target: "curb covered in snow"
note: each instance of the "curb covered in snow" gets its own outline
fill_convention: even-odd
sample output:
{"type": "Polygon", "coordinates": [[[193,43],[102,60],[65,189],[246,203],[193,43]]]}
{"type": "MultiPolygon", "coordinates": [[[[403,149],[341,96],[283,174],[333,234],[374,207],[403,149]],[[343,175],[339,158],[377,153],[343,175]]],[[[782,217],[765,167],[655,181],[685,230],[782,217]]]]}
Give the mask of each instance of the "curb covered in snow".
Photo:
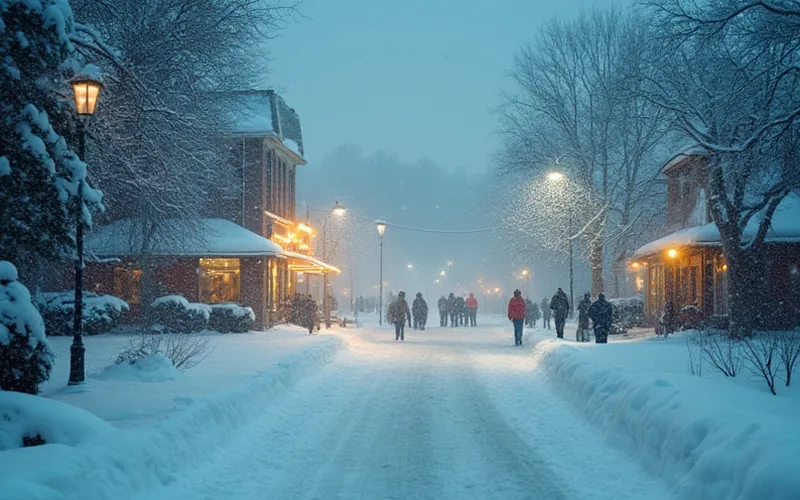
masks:
{"type": "Polygon", "coordinates": [[[333,335],[326,342],[285,358],[256,376],[243,387],[235,389],[220,398],[198,401],[188,408],[148,429],[119,430],[84,446],[54,450],[52,445],[11,451],[6,453],[25,454],[28,462],[36,466],[23,470],[18,476],[0,478],[3,488],[2,498],[49,500],[86,499],[115,499],[170,483],[177,472],[200,462],[209,454],[229,440],[232,434],[268,409],[270,401],[308,375],[332,361],[346,345],[343,338],[333,335]],[[37,459],[36,453],[41,453],[41,459],[37,459]]]}
{"type": "Polygon", "coordinates": [[[721,387],[700,378],[671,373],[659,378],[649,374],[632,372],[593,361],[591,349],[579,349],[558,341],[544,340],[535,345],[535,355],[554,387],[584,413],[590,422],[606,433],[609,440],[632,451],[649,471],[667,482],[678,498],[774,499],[781,498],[800,498],[800,478],[794,469],[800,445],[794,426],[787,426],[787,415],[772,415],[768,407],[751,405],[736,398],[736,393],[717,390],[721,387]]]}

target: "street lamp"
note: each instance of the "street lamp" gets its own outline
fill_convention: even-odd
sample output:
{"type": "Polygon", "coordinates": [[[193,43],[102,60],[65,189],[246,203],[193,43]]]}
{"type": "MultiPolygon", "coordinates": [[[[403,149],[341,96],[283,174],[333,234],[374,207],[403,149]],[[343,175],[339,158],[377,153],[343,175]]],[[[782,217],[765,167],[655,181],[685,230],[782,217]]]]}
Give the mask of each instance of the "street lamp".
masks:
{"type": "MultiPolygon", "coordinates": [[[[326,330],[331,327],[331,318],[330,320],[331,307],[329,293],[329,279],[328,272],[323,272],[323,313],[326,330]]],[[[323,222],[323,259],[327,264],[328,258],[326,248],[327,237],[326,236],[326,228],[331,214],[342,217],[346,214],[346,210],[344,206],[340,205],[338,199],[330,212],[325,218],[323,222]]]]}
{"type": "MultiPolygon", "coordinates": [[[[82,322],[83,302],[82,298],[83,282],[83,180],[79,180],[76,201],[76,248],[74,306],[73,341],[70,350],[70,364],[69,385],[78,385],[85,382],[85,348],[82,338],[82,322]]],[[[79,140],[79,149],[78,154],[81,160],[85,162],[86,121],[95,111],[100,91],[103,87],[101,82],[96,79],[82,75],[70,81],[74,93],[76,112],[79,116],[77,121],[79,140]]]]}
{"type": "Polygon", "coordinates": [[[413,267],[413,264],[409,263],[407,266],[408,269],[413,269],[414,265],[413,267]]]}
{"type": "MultiPolygon", "coordinates": [[[[571,203],[568,212],[568,243],[569,265],[569,291],[570,295],[569,304],[569,315],[571,319],[574,315],[574,268],[573,245],[572,239],[573,229],[573,217],[574,217],[572,205],[571,203]]],[[[556,183],[560,183],[568,180],[564,172],[557,167],[556,167],[546,174],[546,176],[549,181],[556,183]]],[[[558,159],[556,159],[556,165],[558,165],[558,159]]]]}
{"type": "Polygon", "coordinates": [[[530,295],[531,291],[530,288],[530,273],[528,269],[523,269],[522,272],[522,276],[525,277],[526,281],[527,295],[530,295]]]}
{"type": "Polygon", "coordinates": [[[380,220],[375,221],[377,231],[379,235],[380,241],[380,274],[379,297],[379,308],[378,312],[379,316],[379,325],[382,325],[383,311],[382,301],[383,297],[383,292],[382,292],[384,283],[383,278],[383,238],[387,225],[386,221],[380,220]]]}

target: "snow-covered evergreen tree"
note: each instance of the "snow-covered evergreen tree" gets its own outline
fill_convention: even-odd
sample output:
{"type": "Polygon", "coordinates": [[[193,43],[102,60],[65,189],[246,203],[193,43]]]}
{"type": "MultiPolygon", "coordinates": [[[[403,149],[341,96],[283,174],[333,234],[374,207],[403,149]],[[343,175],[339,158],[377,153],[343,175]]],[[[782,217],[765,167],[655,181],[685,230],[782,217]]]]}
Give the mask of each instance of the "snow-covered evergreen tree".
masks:
{"type": "MultiPolygon", "coordinates": [[[[79,184],[86,179],[86,166],[70,148],[62,134],[69,133],[73,113],[66,79],[76,65],[71,56],[73,49],[69,37],[74,25],[69,4],[66,0],[0,0],[0,95],[0,235],[0,256],[17,262],[30,257],[52,258],[68,253],[73,244],[79,184]]],[[[85,221],[90,223],[90,213],[86,204],[100,203],[100,193],[84,184],[83,195],[85,202],[82,206],[85,221]]]]}
{"type": "Polygon", "coordinates": [[[39,385],[48,379],[53,364],[54,356],[46,339],[44,324],[39,312],[32,303],[28,289],[17,281],[17,270],[9,261],[0,261],[0,390],[23,392],[33,394],[37,393],[39,385]]]}

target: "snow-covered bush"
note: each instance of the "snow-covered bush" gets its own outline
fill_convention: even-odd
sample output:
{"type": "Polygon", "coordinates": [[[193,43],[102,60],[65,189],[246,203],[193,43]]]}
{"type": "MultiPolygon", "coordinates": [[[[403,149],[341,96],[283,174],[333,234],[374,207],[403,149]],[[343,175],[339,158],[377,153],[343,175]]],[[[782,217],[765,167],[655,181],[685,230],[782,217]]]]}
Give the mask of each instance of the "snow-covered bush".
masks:
{"type": "Polygon", "coordinates": [[[255,314],[252,308],[243,306],[233,303],[211,304],[211,312],[209,322],[209,329],[222,333],[244,333],[252,329],[255,324],[255,314]]]}
{"type": "Polygon", "coordinates": [[[45,336],[44,324],[38,311],[32,303],[29,292],[25,286],[17,281],[18,275],[14,265],[6,261],[0,261],[0,390],[21,392],[33,394],[37,394],[39,385],[48,379],[53,364],[54,356],[45,336]]]}
{"type": "MultiPolygon", "coordinates": [[[[101,295],[85,292],[83,298],[83,333],[87,335],[94,335],[108,332],[118,324],[123,312],[130,309],[126,301],[110,295],[101,295]]],[[[41,293],[34,296],[35,303],[45,323],[46,334],[51,336],[72,335],[74,322],[74,291],[63,292],[41,293]]]]}
{"type": "Polygon", "coordinates": [[[150,312],[155,323],[162,326],[166,332],[187,333],[193,333],[201,331],[207,328],[211,314],[211,307],[205,304],[191,303],[181,295],[168,295],[157,299],[153,301],[150,312]]]}
{"type": "Polygon", "coordinates": [[[120,353],[115,361],[115,365],[136,365],[153,356],[162,356],[168,359],[177,370],[184,370],[194,367],[208,356],[213,349],[208,336],[190,335],[183,333],[143,333],[131,340],[124,350],[120,353]]]}
{"type": "Polygon", "coordinates": [[[640,297],[631,297],[627,298],[617,298],[608,300],[612,304],[613,310],[611,334],[624,334],[628,329],[636,327],[642,326],[644,320],[645,310],[644,298],[640,297]]]}
{"type": "Polygon", "coordinates": [[[753,375],[763,378],[767,384],[772,394],[776,396],[775,385],[775,380],[781,366],[781,360],[779,354],[778,336],[773,334],[767,333],[751,338],[744,338],[741,342],[743,345],[742,351],[744,359],[748,362],[748,368],[753,375]]]}
{"type": "Polygon", "coordinates": [[[58,444],[66,446],[76,446],[116,430],[112,425],[83,409],[48,398],[8,391],[0,391],[0,452],[23,447],[44,444],[58,444]]]}

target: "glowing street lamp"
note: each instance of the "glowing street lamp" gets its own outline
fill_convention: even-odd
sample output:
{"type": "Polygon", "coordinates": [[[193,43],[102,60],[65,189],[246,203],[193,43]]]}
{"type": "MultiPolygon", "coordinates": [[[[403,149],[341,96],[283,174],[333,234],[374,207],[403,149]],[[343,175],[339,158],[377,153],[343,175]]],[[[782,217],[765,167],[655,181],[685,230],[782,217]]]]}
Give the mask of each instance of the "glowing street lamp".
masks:
{"type": "Polygon", "coordinates": [[[669,249],[667,252],[668,257],[672,259],[674,259],[677,257],[677,253],[678,253],[676,249],[669,249]]]}
{"type": "Polygon", "coordinates": [[[408,269],[413,269],[414,265],[413,267],[413,264],[409,263],[407,266],[408,269]]]}
{"type": "Polygon", "coordinates": [[[377,231],[379,235],[380,243],[380,271],[379,294],[379,308],[378,312],[379,316],[379,325],[382,325],[383,311],[382,298],[383,300],[383,288],[384,284],[383,275],[383,237],[388,223],[380,219],[375,221],[377,231]]]}
{"type": "Polygon", "coordinates": [[[334,206],[331,211],[335,216],[341,217],[345,215],[346,213],[346,208],[340,204],[337,200],[334,206]]]}
{"type": "MultiPolygon", "coordinates": [[[[574,311],[574,264],[572,236],[573,230],[573,214],[572,205],[571,203],[568,212],[569,216],[568,229],[569,270],[569,287],[570,291],[569,306],[569,313],[570,317],[573,317],[574,311]]],[[[550,182],[557,183],[561,183],[567,180],[566,174],[560,168],[556,166],[551,171],[547,173],[546,177],[550,182]]],[[[558,165],[559,156],[555,162],[558,165]]]]}
{"type": "MultiPolygon", "coordinates": [[[[83,255],[83,179],[78,183],[78,191],[76,199],[76,248],[74,306],[73,329],[73,342],[70,349],[70,369],[68,385],[78,385],[85,382],[85,348],[82,338],[83,327],[82,323],[83,301],[82,297],[84,260],[83,255]]],[[[82,161],[86,161],[85,147],[86,143],[86,122],[82,117],[89,118],[95,111],[100,92],[104,86],[100,81],[92,77],[84,75],[80,75],[70,81],[73,89],[76,108],[76,113],[80,116],[77,121],[79,140],[79,156],[82,161]]]]}

